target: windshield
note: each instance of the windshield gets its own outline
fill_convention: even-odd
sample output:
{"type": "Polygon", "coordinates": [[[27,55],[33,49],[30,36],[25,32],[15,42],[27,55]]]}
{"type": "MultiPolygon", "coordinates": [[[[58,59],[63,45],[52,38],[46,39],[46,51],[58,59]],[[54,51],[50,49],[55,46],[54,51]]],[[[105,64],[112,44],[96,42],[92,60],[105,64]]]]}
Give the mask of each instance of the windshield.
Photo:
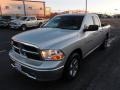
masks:
{"type": "Polygon", "coordinates": [[[27,17],[20,17],[19,20],[23,20],[23,21],[27,19],[27,17]]]}
{"type": "Polygon", "coordinates": [[[11,16],[2,16],[1,18],[6,20],[10,20],[11,18],[11,16]]]}
{"type": "Polygon", "coordinates": [[[75,16],[71,15],[73,16],[58,16],[54,18],[44,25],[43,28],[59,28],[64,29],[75,30],[79,30],[81,26],[84,16],[75,16]]]}

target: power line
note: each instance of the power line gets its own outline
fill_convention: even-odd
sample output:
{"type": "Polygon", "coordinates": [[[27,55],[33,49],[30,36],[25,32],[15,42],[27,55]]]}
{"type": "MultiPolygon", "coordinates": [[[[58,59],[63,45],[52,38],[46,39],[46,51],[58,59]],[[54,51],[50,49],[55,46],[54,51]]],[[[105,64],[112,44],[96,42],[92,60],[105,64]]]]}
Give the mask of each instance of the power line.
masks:
{"type": "Polygon", "coordinates": [[[85,13],[89,12],[88,11],[88,1],[86,0],[85,5],[85,13]]]}
{"type": "Polygon", "coordinates": [[[0,4],[0,15],[2,15],[2,8],[0,4]]]}

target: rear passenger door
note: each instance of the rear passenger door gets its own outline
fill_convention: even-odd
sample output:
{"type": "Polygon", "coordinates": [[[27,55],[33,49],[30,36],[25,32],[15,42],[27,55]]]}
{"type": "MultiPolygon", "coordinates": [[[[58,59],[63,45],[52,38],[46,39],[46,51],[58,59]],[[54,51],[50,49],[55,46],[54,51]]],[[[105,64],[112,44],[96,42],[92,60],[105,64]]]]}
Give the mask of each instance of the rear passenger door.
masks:
{"type": "Polygon", "coordinates": [[[28,17],[25,23],[27,26],[27,27],[31,27],[31,17],[28,17]]]}

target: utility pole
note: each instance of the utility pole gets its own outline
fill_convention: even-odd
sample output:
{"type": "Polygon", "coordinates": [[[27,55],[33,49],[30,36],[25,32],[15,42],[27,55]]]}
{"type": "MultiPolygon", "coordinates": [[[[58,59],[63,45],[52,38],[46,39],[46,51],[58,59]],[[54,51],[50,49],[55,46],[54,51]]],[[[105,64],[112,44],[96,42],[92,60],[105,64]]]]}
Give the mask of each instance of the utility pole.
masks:
{"type": "Polygon", "coordinates": [[[26,9],[25,0],[22,0],[23,4],[24,12],[25,17],[26,15],[26,9]]]}
{"type": "Polygon", "coordinates": [[[0,15],[2,15],[2,8],[0,4],[0,15]]]}
{"type": "Polygon", "coordinates": [[[86,0],[85,5],[85,12],[87,15],[88,9],[88,1],[86,0]]]}

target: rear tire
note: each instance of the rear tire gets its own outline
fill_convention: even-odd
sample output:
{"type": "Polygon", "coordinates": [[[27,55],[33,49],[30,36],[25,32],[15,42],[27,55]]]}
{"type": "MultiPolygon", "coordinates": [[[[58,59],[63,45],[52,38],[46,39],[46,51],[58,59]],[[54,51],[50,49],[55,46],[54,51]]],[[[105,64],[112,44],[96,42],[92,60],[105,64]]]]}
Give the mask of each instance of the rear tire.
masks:
{"type": "Polygon", "coordinates": [[[80,61],[81,59],[80,54],[76,53],[72,53],[74,54],[71,54],[67,61],[67,63],[66,63],[63,75],[63,78],[66,80],[73,80],[78,77],[80,69],[80,61]]]}
{"type": "Polygon", "coordinates": [[[100,48],[102,50],[107,49],[109,46],[109,35],[107,34],[105,39],[101,45],[100,48]]]}

